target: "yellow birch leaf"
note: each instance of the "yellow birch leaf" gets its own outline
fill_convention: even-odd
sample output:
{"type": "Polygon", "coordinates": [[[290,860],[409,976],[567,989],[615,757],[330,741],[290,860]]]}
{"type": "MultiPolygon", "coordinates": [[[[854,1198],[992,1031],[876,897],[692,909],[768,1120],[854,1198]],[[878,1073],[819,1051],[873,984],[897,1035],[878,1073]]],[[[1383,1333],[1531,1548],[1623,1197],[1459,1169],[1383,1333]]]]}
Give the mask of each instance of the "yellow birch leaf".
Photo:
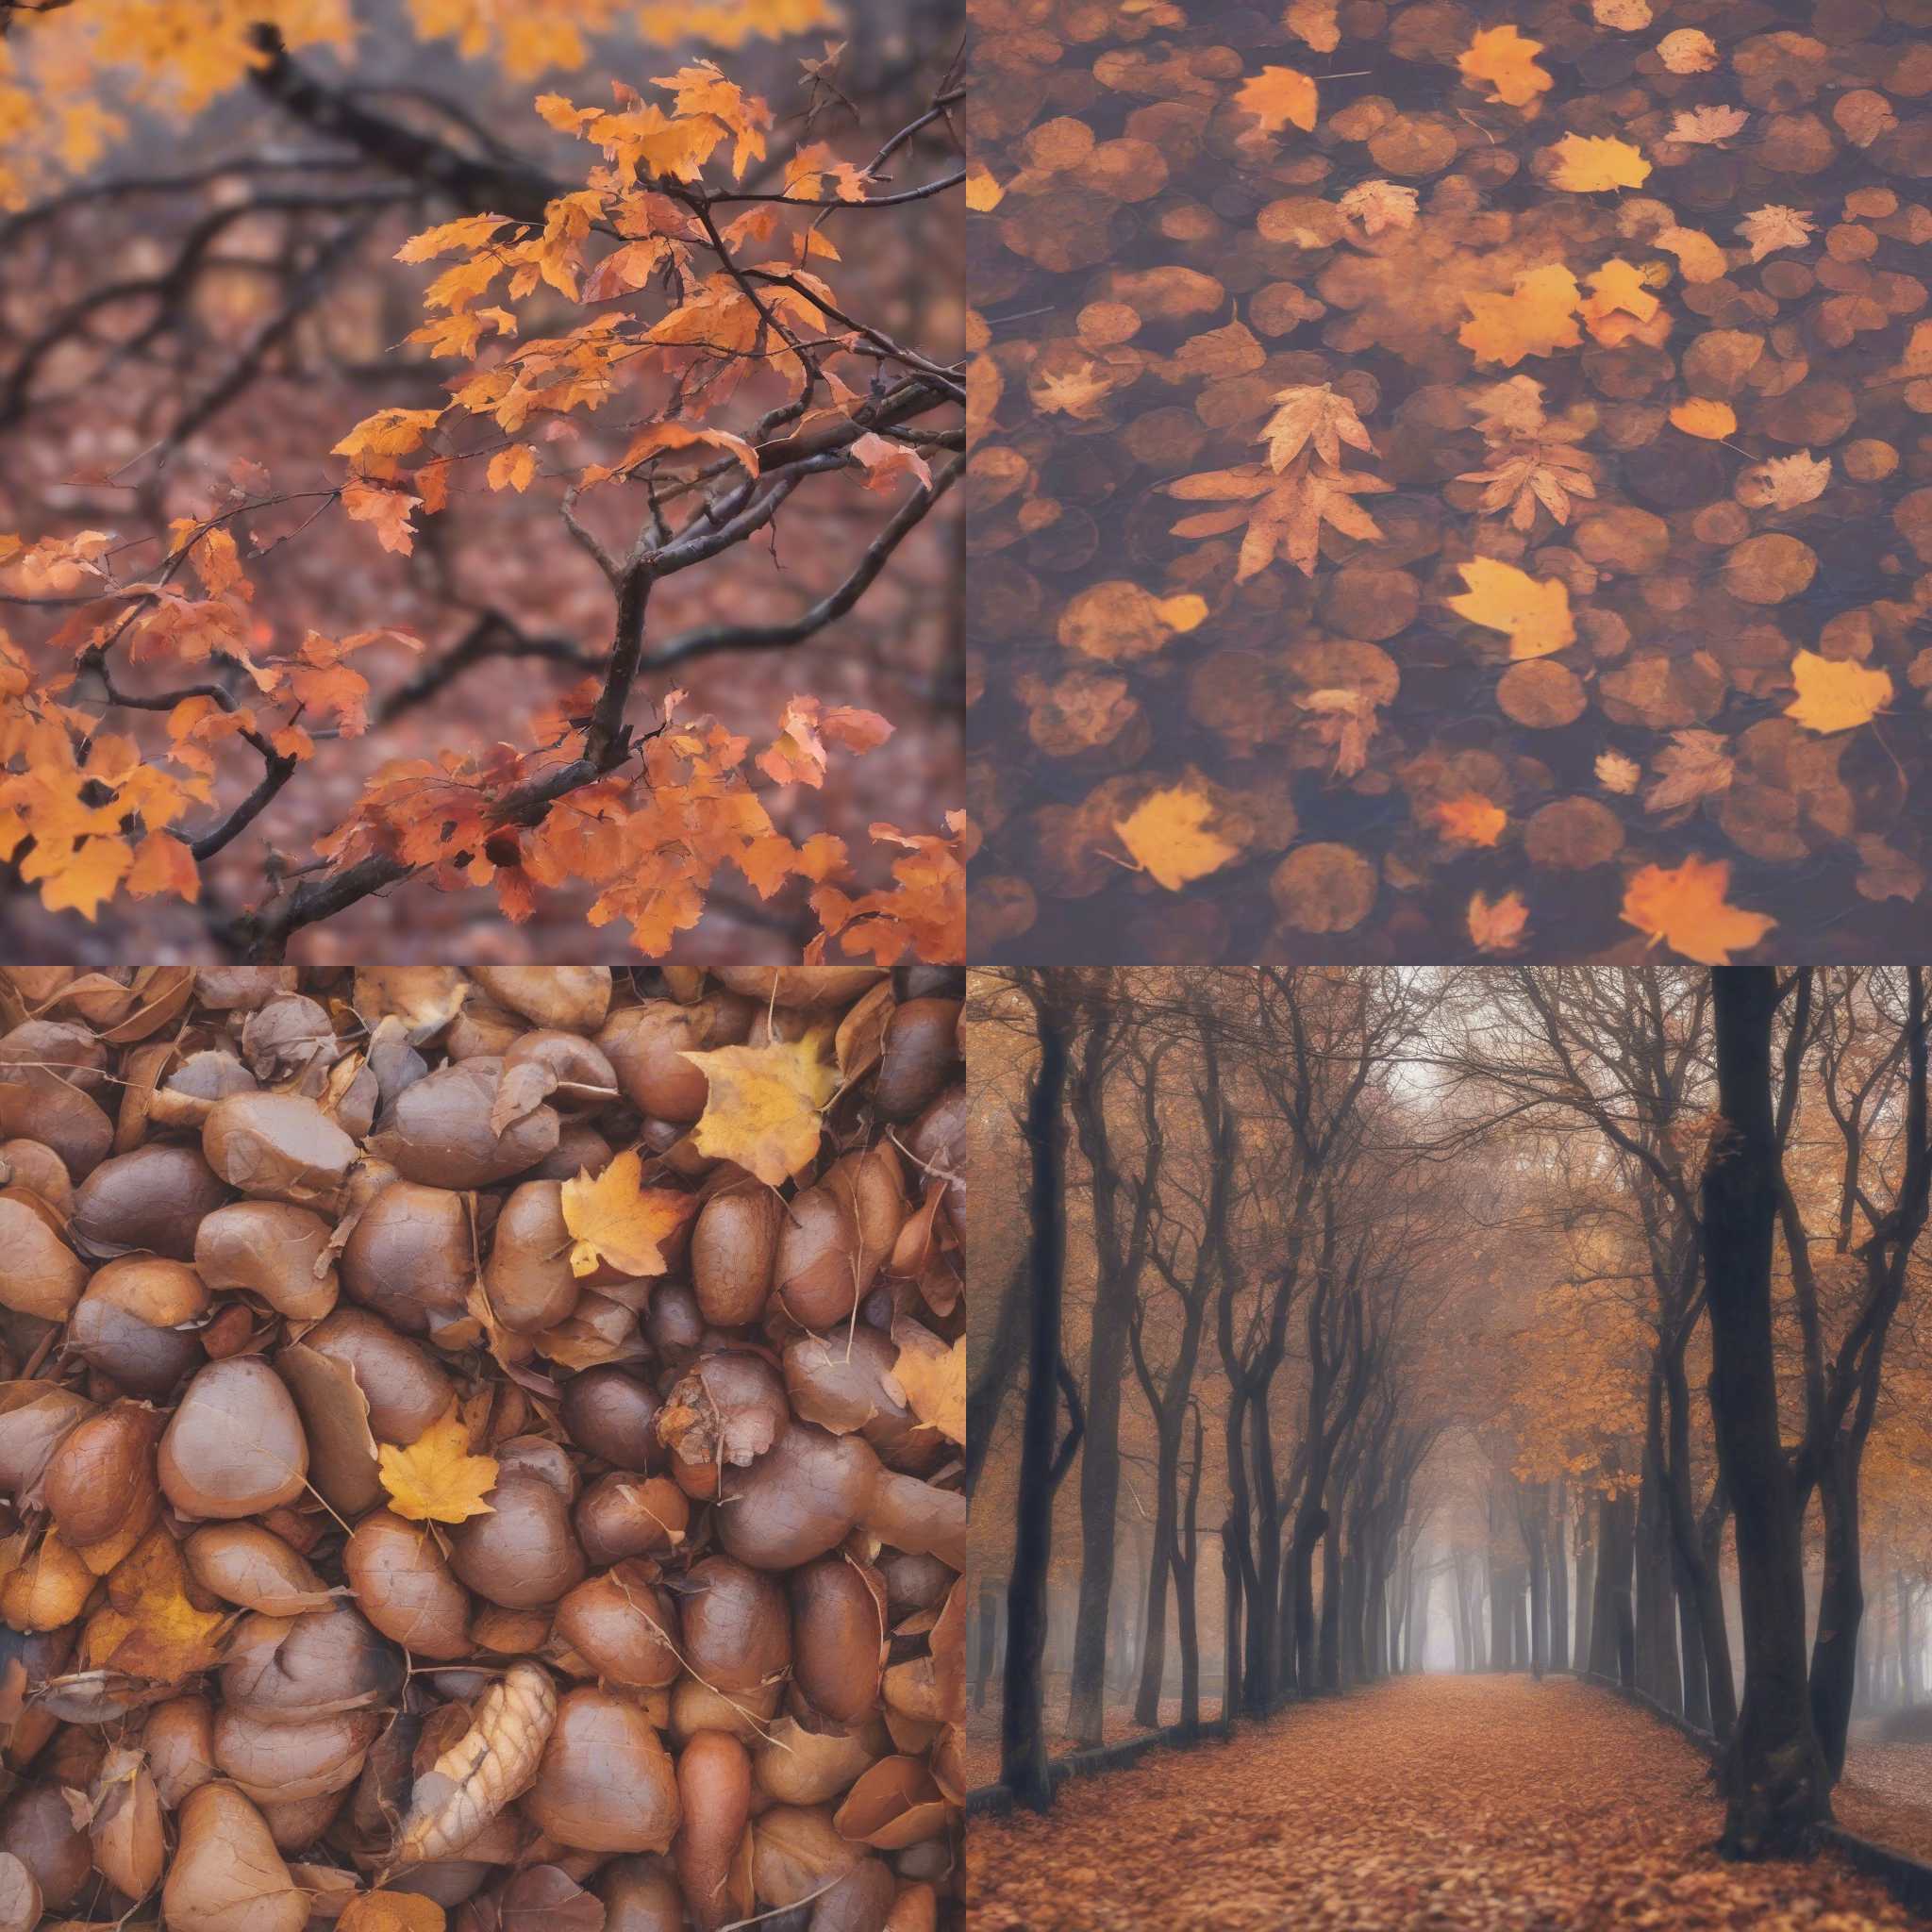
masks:
{"type": "Polygon", "coordinates": [[[1686,434],[1706,440],[1722,440],[1735,433],[1737,426],[1736,415],[1728,405],[1713,399],[1694,397],[1682,402],[1670,411],[1670,422],[1686,434]]]}

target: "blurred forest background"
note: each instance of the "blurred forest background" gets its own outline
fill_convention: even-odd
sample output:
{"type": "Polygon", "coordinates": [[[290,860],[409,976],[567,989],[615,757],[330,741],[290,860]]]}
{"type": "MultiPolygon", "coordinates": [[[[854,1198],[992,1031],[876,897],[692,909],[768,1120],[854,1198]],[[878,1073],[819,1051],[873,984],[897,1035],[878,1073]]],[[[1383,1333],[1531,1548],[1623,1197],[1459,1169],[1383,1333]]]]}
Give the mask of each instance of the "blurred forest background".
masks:
{"type": "MultiPolygon", "coordinates": [[[[748,7],[332,4],[268,8],[288,30],[293,84],[223,75],[216,46],[250,30],[248,7],[75,8],[103,36],[90,58],[134,58],[125,93],[33,56],[32,36],[66,27],[0,7],[0,125],[15,208],[0,217],[0,526],[29,543],[91,528],[113,533],[119,574],[133,577],[163,556],[169,524],[231,493],[309,492],[342,481],[333,444],[378,408],[435,408],[458,366],[406,344],[437,268],[394,260],[407,237],[485,206],[375,153],[357,113],[428,138],[438,155],[580,186],[595,151],[545,125],[532,105],[541,92],[608,108],[615,82],[638,88],[702,58],[773,104],[769,154],[737,186],[776,191],[795,152],[814,142],[861,168],[890,136],[926,114],[958,51],[962,10],[956,0],[771,0],[748,7]],[[302,19],[353,13],[353,45],[301,44],[302,19]],[[162,95],[212,97],[188,113],[142,98],[143,75],[171,68],[162,95]],[[89,159],[102,100],[127,123],[89,159]]],[[[116,898],[92,924],[44,909],[12,867],[0,869],[0,944],[14,960],[209,958],[220,924],[303,870],[385,762],[529,737],[529,718],[596,668],[610,643],[611,589],[561,525],[547,457],[531,490],[486,489],[479,463],[455,478],[446,510],[419,518],[413,555],[390,555],[370,525],[294,501],[235,526],[259,612],[283,641],[396,625],[424,639],[422,655],[382,642],[354,660],[372,686],[367,734],[331,739],[243,834],[203,865],[201,904],[116,898]]],[[[634,721],[675,684],[691,692],[684,709],[768,743],[792,693],[881,713],[896,728],[867,758],[836,760],[823,787],[759,788],[779,831],[798,843],[822,831],[845,840],[861,887],[886,885],[894,852],[867,839],[874,821],[935,832],[960,794],[959,505],[948,500],[911,531],[856,607],[795,646],[708,654],[640,681],[634,721]]],[[[654,640],[711,625],[786,622],[847,577],[894,508],[894,496],[836,475],[805,491],[755,540],[662,586],[650,609],[654,640]]],[[[528,924],[511,925],[490,891],[440,892],[413,885],[306,929],[297,944],[307,959],[636,958],[623,922],[587,928],[590,888],[545,894],[528,924]]],[[[956,194],[833,222],[840,293],[871,324],[947,361],[958,354],[962,296],[956,194]]],[[[676,958],[793,959],[818,927],[796,880],[767,903],[729,873],[676,958]]],[[[0,624],[30,658],[67,613],[0,569],[0,624]]],[[[887,164],[894,188],[941,176],[957,156],[945,111],[923,125],[887,164]]],[[[262,769],[232,741],[217,759],[217,807],[230,810],[262,769]]],[[[582,417],[535,418],[566,466],[590,460],[582,417]]],[[[542,290],[522,306],[525,338],[582,318],[542,290]]],[[[134,667],[133,690],[182,683],[177,667],[134,667]]],[[[748,415],[782,397],[753,381],[748,415]]]]}

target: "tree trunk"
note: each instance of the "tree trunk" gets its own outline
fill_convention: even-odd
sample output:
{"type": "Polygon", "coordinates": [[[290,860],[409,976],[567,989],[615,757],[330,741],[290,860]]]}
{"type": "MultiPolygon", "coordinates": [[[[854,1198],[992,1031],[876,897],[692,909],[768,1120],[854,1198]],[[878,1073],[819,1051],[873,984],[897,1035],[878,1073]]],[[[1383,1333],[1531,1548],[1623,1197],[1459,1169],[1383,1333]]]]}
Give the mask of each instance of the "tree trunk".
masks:
{"type": "MultiPolygon", "coordinates": [[[[1340,1511],[1330,1518],[1323,1539],[1323,1597],[1320,1615],[1318,1674],[1319,1689],[1324,1691],[1339,1691],[1343,1685],[1341,1641],[1344,1591],[1340,1511]]],[[[1304,1695],[1316,1687],[1303,1685],[1304,1695]]],[[[1350,1671],[1351,1678],[1359,1677],[1360,1672],[1350,1671]]]]}
{"type": "Polygon", "coordinates": [[[981,1581],[975,1613],[975,1659],[973,1707],[976,1711],[984,1708],[994,1671],[1001,1604],[996,1583],[988,1578],[981,1581]]]}
{"type": "Polygon", "coordinates": [[[1832,1784],[1842,1774],[1855,1690],[1859,1631],[1865,1603],[1860,1572],[1860,1521],[1856,1468],[1841,1452],[1829,1448],[1819,1476],[1818,1492],[1824,1525],[1824,1574],[1810,1667],[1811,1721],[1832,1784]]]}
{"type": "Polygon", "coordinates": [[[1567,1508],[1563,1485],[1559,1478],[1556,1495],[1554,1526],[1547,1544],[1549,1574],[1549,1669],[1558,1673],[1570,1670],[1570,1602],[1567,1540],[1567,1508]]]}
{"type": "Polygon", "coordinates": [[[1223,1737],[1231,1737],[1242,1692],[1241,1684],[1242,1574],[1235,1549],[1231,1516],[1224,1524],[1222,1541],[1224,1592],[1224,1630],[1225,1650],[1221,1725],[1223,1737]]]}
{"type": "Polygon", "coordinates": [[[1592,1612],[1590,1669],[1596,1674],[1629,1685],[1634,1680],[1634,1655],[1626,1667],[1625,1652],[1634,1649],[1634,1618],[1632,1605],[1632,1569],[1634,1536],[1634,1500],[1626,1491],[1600,1499],[1594,1604],[1592,1612]]]}
{"type": "Polygon", "coordinates": [[[1069,1050],[1061,1018],[1043,1001],[1036,1004],[1041,1056],[1027,1098],[1025,1131],[1031,1162],[1027,1390],[1024,1413],[1013,1563],[1008,1589],[1008,1636],[1002,1715],[1002,1779],[1017,1802],[1043,1811],[1052,1802],[1043,1713],[1042,1666],[1048,1633],[1048,1589],[1054,1489],[1065,1464],[1057,1471],[1055,1441],[1059,1403],[1061,1312],[1065,1255],[1066,1125],[1063,1106],[1069,1050]]]}
{"type": "Polygon", "coordinates": [[[1592,1629],[1591,1624],[1597,1564],[1597,1541],[1589,1525],[1588,1497],[1580,1499],[1576,1529],[1578,1551],[1576,1594],[1576,1626],[1572,1656],[1574,1667],[1580,1672],[1591,1668],[1592,1629]]]}
{"type": "Polygon", "coordinates": [[[1637,1685],[1671,1711],[1682,1712],[1683,1700],[1677,1656],[1672,1560],[1662,1441],[1662,1375],[1655,1362],[1648,1380],[1644,1446],[1637,1509],[1635,1552],[1637,1685]]]}
{"type": "Polygon", "coordinates": [[[1703,1180],[1705,1268],[1712,1348],[1709,1394],[1721,1470],[1735,1515],[1745,1647],[1745,1689],[1736,1730],[1721,1770],[1728,1807],[1720,1851],[1738,1858],[1807,1854],[1815,1847],[1817,1824],[1829,1816],[1826,1769],[1813,1726],[1807,1690],[1801,1540],[1791,1474],[1781,1444],[1771,1306],[1773,1228],[1778,1200],[1777,1158],[1771,1090],[1772,1029],[1778,995],[1771,968],[1712,968],[1721,1133],[1703,1180]]]}
{"type": "Polygon", "coordinates": [[[1146,1728],[1156,1724],[1164,1679],[1168,1586],[1174,1544],[1174,1491],[1167,1460],[1171,1447],[1165,1430],[1158,1445],[1162,1477],[1158,1486],[1155,1519],[1143,1623],[1144,1635],[1140,1683],[1133,1714],[1135,1724],[1146,1728]]]}
{"type": "Polygon", "coordinates": [[[1528,1635],[1529,1662],[1533,1677],[1541,1683],[1547,1665],[1546,1576],[1542,1530],[1540,1524],[1532,1524],[1528,1541],[1529,1630],[1528,1635]]]}

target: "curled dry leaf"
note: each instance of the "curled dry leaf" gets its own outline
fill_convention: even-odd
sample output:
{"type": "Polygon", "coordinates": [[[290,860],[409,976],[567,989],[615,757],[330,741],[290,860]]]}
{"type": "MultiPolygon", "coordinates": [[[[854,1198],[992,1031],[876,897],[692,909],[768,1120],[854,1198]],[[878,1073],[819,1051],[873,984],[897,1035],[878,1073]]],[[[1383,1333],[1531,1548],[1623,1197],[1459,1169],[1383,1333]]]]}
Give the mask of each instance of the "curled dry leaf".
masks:
{"type": "Polygon", "coordinates": [[[504,1807],[529,1789],[558,1716],[558,1692],[549,1673],[535,1663],[517,1662],[483,1694],[470,1727],[436,1758],[428,1772],[415,1781],[408,1810],[400,1823],[390,1857],[390,1870],[454,1856],[477,1837],[504,1807]]]}

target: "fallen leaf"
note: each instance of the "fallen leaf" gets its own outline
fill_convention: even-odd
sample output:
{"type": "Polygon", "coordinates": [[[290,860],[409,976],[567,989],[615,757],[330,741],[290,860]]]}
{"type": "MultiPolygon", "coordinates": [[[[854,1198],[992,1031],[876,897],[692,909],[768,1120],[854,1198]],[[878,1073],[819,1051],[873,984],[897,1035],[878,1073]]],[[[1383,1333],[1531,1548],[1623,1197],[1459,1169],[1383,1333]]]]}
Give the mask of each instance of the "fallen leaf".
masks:
{"type": "Polygon", "coordinates": [[[1736,769],[1724,736],[1704,730],[1684,729],[1672,733],[1672,743],[1656,757],[1654,766],[1660,777],[1644,795],[1645,810],[1654,813],[1672,810],[1729,788],[1736,769]]]}
{"type": "Polygon", "coordinates": [[[1433,808],[1433,814],[1444,839],[1453,843],[1487,847],[1495,845],[1507,822],[1507,813],[1480,793],[1469,793],[1438,802],[1433,808]]]}
{"type": "Polygon", "coordinates": [[[1668,138],[1676,142],[1690,144],[1716,144],[1731,139],[1742,130],[1750,117],[1745,110],[1724,106],[1703,106],[1675,114],[1668,138]]]}
{"type": "Polygon", "coordinates": [[[1633,760],[1614,752],[1606,752],[1596,757],[1594,771],[1599,782],[1608,791],[1621,794],[1628,794],[1635,791],[1641,777],[1641,767],[1633,760]]]}
{"type": "Polygon", "coordinates": [[[1542,50],[1542,43],[1524,38],[1513,24],[1477,30],[1469,47],[1457,58],[1464,79],[1473,86],[1489,83],[1487,100],[1520,107],[1529,106],[1553,86],[1552,75],[1535,63],[1535,56],[1542,50]]]}
{"type": "Polygon", "coordinates": [[[1671,31],[1658,42],[1657,53],[1663,64],[1670,72],[1680,75],[1709,71],[1718,64],[1718,50],[1708,35],[1697,29],[1687,28],[1671,31]]]}
{"type": "Polygon", "coordinates": [[[1661,941],[1685,958],[1708,965],[1727,965],[1732,953],[1757,944],[1777,922],[1769,917],[1732,907],[1727,901],[1730,869],[1727,861],[1704,861],[1692,856],[1674,870],[1649,864],[1639,871],[1627,883],[1621,917],[1656,942],[1661,941]]]}
{"type": "Polygon", "coordinates": [[[395,1513],[417,1522],[458,1523],[493,1509],[483,1498],[495,1484],[499,1466],[492,1457],[470,1454],[470,1435],[455,1405],[410,1446],[378,1445],[379,1476],[395,1513]]]}
{"type": "Polygon", "coordinates": [[[1339,197],[1337,206],[1345,216],[1360,222],[1366,233],[1372,237],[1387,230],[1403,230],[1414,227],[1418,215],[1418,194],[1415,189],[1379,179],[1363,181],[1339,197]]]}
{"type": "Polygon", "coordinates": [[[1467,588],[1463,594],[1447,599],[1449,608],[1473,622],[1508,635],[1512,659],[1541,658],[1563,649],[1575,641],[1567,586],[1559,579],[1537,580],[1508,562],[1477,557],[1458,566],[1467,588]]]}
{"type": "Polygon", "coordinates": [[[1260,75],[1247,80],[1235,95],[1235,106],[1256,118],[1263,134],[1272,134],[1290,125],[1304,131],[1313,131],[1319,108],[1316,81],[1290,68],[1264,65],[1260,75]]]}
{"type": "Polygon", "coordinates": [[[962,1335],[948,1345],[921,1324],[903,1317],[893,1322],[891,1334],[898,1350],[892,1374],[916,1417],[959,1445],[965,1442],[967,1375],[966,1338],[962,1335]]]}
{"type": "Polygon", "coordinates": [[[1736,432],[1737,421],[1734,413],[1727,404],[1708,398],[1696,397],[1688,399],[1673,408],[1670,413],[1671,423],[1686,434],[1707,440],[1723,440],[1736,432]]]}
{"type": "Polygon", "coordinates": [[[1270,468],[1280,473],[1310,442],[1324,463],[1339,467],[1342,443],[1372,454],[1374,446],[1359,419],[1355,403],[1326,384],[1291,387],[1276,391],[1273,399],[1278,406],[1257,439],[1267,443],[1270,468]]]}
{"type": "Polygon", "coordinates": [[[1799,650],[1790,668],[1798,697],[1784,712],[1807,729],[1826,733],[1847,730],[1868,723],[1890,702],[1894,689],[1891,677],[1885,671],[1870,669],[1854,660],[1828,659],[1811,651],[1799,650]]]}
{"type": "Polygon", "coordinates": [[[1582,294],[1572,272],[1559,261],[1521,272],[1507,293],[1478,291],[1465,297],[1472,315],[1459,330],[1457,340],[1482,362],[1498,362],[1510,367],[1527,356],[1546,356],[1560,348],[1578,346],[1582,341],[1576,315],[1582,294]]]}
{"type": "Polygon", "coordinates": [[[1591,137],[1570,134],[1553,146],[1557,164],[1551,177],[1553,186],[1568,192],[1588,192],[1642,186],[1652,169],[1637,148],[1613,137],[1591,137]]]}
{"type": "Polygon", "coordinates": [[[667,1269],[660,1245],[678,1231],[694,1208],[696,1197],[684,1190],[644,1188],[641,1184],[641,1158],[637,1149],[619,1154],[593,1180],[585,1170],[560,1185],[561,1211],[566,1227],[576,1240],[570,1255],[573,1273],[580,1277],[594,1273],[603,1262],[632,1277],[656,1276],[667,1269]]]}
{"type": "Polygon", "coordinates": [[[118,1672],[160,1682],[173,1682],[211,1666],[220,1656],[215,1639],[226,1620],[221,1612],[200,1610],[186,1594],[186,1572],[178,1544],[165,1528],[156,1528],[108,1575],[108,1602],[90,1618],[81,1636],[81,1658],[87,1668],[118,1672]]]}
{"type": "Polygon", "coordinates": [[[1466,913],[1468,930],[1472,942],[1481,952],[1501,952],[1510,950],[1520,942],[1526,929],[1527,908],[1519,892],[1510,891],[1492,903],[1479,890],[1471,897],[1466,913]]]}
{"type": "Polygon", "coordinates": [[[1736,493],[1740,501],[1753,508],[1786,509],[1818,499],[1831,481],[1831,458],[1814,458],[1807,448],[1787,457],[1772,458],[1744,471],[1739,478],[1736,493]]]}
{"type": "Polygon", "coordinates": [[[1197,791],[1179,786],[1152,793],[1128,816],[1114,823],[1115,833],[1144,872],[1167,890],[1177,891],[1194,879],[1209,874],[1239,856],[1239,848],[1205,828],[1215,808],[1209,800],[1197,791]]]}
{"type": "Polygon", "coordinates": [[[1746,215],[1735,230],[1748,242],[1754,264],[1774,250],[1808,246],[1813,235],[1812,218],[1805,211],[1779,205],[1768,205],[1746,215]]]}
{"type": "Polygon", "coordinates": [[[709,1085],[706,1108],[693,1133],[699,1154],[733,1160],[771,1186],[778,1186],[808,1166],[817,1154],[821,1137],[820,1114],[839,1088],[838,1070],[820,1057],[825,1031],[815,1028],[802,1040],[754,1047],[738,1045],[680,1056],[705,1073],[709,1085]]]}

